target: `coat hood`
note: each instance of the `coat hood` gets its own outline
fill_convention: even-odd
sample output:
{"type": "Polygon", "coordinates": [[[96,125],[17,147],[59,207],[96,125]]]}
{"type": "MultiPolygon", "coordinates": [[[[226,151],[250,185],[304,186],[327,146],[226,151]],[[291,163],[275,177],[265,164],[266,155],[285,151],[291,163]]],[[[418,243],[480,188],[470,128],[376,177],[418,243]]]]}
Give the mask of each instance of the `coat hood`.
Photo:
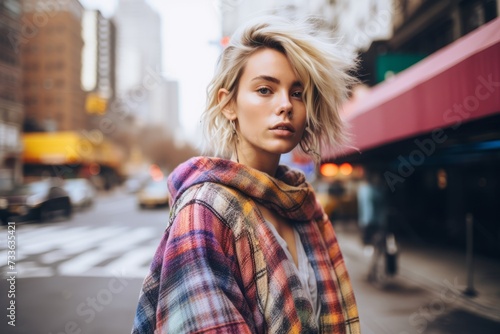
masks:
{"type": "Polygon", "coordinates": [[[279,166],[275,177],[247,166],[226,159],[205,157],[195,157],[178,166],[170,175],[168,179],[168,185],[174,203],[189,187],[206,182],[219,184],[236,189],[245,195],[250,197],[257,202],[287,218],[299,221],[308,221],[312,219],[322,219],[323,211],[316,199],[313,189],[310,184],[305,181],[305,175],[284,165],[279,166]]]}

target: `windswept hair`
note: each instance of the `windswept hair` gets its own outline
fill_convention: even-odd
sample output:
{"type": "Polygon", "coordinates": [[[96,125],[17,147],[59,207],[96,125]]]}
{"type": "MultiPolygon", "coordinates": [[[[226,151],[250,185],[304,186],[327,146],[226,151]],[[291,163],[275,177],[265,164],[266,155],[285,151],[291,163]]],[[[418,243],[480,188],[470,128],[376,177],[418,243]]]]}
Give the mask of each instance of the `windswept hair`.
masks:
{"type": "Polygon", "coordinates": [[[228,119],[221,112],[227,105],[236,100],[239,82],[249,57],[257,51],[266,48],[277,50],[287,57],[304,87],[303,97],[306,107],[308,128],[299,144],[302,150],[319,163],[321,148],[327,147],[337,150],[347,143],[348,136],[346,127],[339,114],[339,108],[347,98],[351,88],[357,81],[351,74],[356,64],[353,54],[349,52],[323,34],[309,21],[296,22],[280,17],[266,16],[251,21],[236,31],[219,58],[214,76],[207,89],[207,106],[202,116],[202,125],[205,137],[205,150],[222,157],[230,158],[235,148],[236,136],[228,119]],[[218,91],[222,88],[228,89],[229,93],[223,101],[218,102],[218,91]]]}

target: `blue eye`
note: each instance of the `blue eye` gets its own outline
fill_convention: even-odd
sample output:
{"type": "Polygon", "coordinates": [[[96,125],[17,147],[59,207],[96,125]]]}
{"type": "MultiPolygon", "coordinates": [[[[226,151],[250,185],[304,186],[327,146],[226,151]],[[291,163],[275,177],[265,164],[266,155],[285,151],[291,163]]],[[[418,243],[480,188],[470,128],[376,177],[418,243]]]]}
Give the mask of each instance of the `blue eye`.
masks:
{"type": "Polygon", "coordinates": [[[271,93],[270,89],[265,87],[261,87],[263,88],[259,88],[257,91],[261,94],[266,95],[271,93]]]}

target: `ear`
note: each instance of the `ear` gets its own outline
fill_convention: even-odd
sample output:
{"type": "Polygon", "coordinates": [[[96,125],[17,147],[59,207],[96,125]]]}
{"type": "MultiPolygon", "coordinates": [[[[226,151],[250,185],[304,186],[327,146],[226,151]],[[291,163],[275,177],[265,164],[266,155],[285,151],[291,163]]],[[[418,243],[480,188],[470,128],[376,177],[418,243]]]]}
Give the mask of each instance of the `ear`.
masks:
{"type": "MultiPolygon", "coordinates": [[[[223,106],[222,111],[223,115],[229,120],[234,120],[238,117],[236,117],[236,113],[233,107],[233,103],[232,102],[228,102],[227,104],[223,106]]],[[[229,96],[229,92],[227,89],[221,88],[218,92],[218,103],[220,103],[224,100],[229,96]]]]}

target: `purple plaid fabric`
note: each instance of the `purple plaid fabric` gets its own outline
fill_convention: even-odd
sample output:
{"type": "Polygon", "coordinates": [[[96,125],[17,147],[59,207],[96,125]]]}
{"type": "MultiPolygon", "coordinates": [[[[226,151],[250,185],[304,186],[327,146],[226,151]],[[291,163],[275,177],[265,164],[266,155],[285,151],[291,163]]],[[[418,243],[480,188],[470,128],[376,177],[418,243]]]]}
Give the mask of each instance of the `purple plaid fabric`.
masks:
{"type": "Polygon", "coordinates": [[[315,199],[314,192],[301,173],[280,165],[276,178],[228,160],[201,157],[194,158],[179,166],[168,179],[173,201],[168,226],[157,250],[150,271],[143,284],[132,333],[359,333],[360,329],[357,309],[351,285],[332,225],[315,199]],[[312,307],[285,253],[265,223],[255,202],[277,211],[295,225],[316,276],[321,309],[319,324],[315,321],[312,307]]]}

